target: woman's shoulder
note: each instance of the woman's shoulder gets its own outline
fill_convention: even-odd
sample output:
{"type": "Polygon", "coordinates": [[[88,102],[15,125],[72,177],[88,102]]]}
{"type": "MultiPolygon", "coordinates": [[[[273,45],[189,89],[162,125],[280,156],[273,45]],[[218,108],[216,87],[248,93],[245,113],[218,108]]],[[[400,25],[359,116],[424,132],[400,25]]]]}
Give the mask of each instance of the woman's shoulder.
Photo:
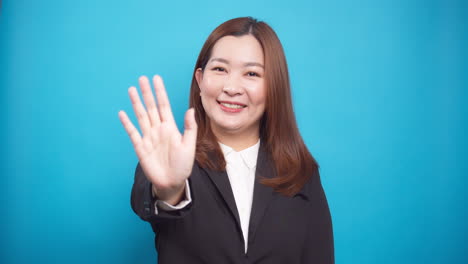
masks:
{"type": "Polygon", "coordinates": [[[310,174],[307,181],[296,195],[301,195],[307,200],[311,202],[315,200],[324,198],[324,193],[321,181],[319,169],[318,168],[313,171],[310,174]]]}

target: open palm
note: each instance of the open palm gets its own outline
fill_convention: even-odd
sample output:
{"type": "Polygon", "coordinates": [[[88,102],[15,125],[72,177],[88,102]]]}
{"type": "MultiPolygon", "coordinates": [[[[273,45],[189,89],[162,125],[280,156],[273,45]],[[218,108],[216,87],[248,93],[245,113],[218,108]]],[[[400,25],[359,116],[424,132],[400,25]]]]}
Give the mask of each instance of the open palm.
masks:
{"type": "Polygon", "coordinates": [[[175,123],[163,82],[160,76],[155,75],[153,79],[157,101],[157,105],[150,86],[149,79],[144,76],[140,77],[139,82],[143,98],[146,108],[143,106],[136,88],[131,86],[129,89],[129,94],[135,114],[138,120],[142,135],[138,131],[132,123],[124,111],[119,111],[119,117],[129,136],[132,142],[144,173],[153,186],[157,191],[159,195],[169,197],[175,192],[184,187],[185,181],[189,176],[191,172],[195,156],[195,151],[197,132],[197,126],[194,115],[194,110],[190,109],[186,112],[185,119],[185,128],[184,135],[181,135],[175,123]]]}

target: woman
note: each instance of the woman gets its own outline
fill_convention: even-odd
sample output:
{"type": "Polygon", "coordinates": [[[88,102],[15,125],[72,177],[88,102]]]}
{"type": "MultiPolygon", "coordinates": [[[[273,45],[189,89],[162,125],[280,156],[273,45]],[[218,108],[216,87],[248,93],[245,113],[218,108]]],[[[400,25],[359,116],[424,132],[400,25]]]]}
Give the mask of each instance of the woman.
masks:
{"type": "Polygon", "coordinates": [[[176,126],[162,80],[158,75],[153,78],[157,101],[156,105],[147,77],[141,77],[139,81],[146,110],[143,106],[135,86],[128,90],[143,135],[142,137],[123,111],[118,114],[133,144],[139,160],[131,197],[132,208],[142,219],[150,223],[156,235],[155,242],[159,263],[334,263],[333,235],[329,209],[320,181],[317,163],[307,149],[298,131],[293,111],[287,66],[282,46],[274,31],[267,24],[248,17],[231,19],[222,24],[211,33],[204,45],[196,63],[190,93],[190,107],[185,116],[185,130],[182,136],[176,126]]]}

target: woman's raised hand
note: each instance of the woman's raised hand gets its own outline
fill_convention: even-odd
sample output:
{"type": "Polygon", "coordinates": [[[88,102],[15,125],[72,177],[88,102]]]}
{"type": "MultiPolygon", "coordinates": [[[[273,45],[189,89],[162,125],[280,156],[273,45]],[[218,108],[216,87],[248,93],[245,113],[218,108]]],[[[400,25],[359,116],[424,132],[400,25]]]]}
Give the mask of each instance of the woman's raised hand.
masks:
{"type": "Polygon", "coordinates": [[[119,117],[132,142],[140,163],[140,165],[147,178],[152,184],[158,198],[172,204],[177,203],[183,193],[185,185],[185,180],[190,176],[195,156],[195,151],[197,132],[197,126],[194,114],[194,109],[189,109],[185,115],[185,128],[184,135],[181,135],[174,120],[169,101],[161,77],[156,75],[153,79],[157,101],[155,102],[148,78],[144,76],[139,78],[139,82],[146,110],[141,101],[140,97],[135,87],[130,87],[128,92],[141,130],[142,136],[132,123],[124,111],[119,111],[119,117]]]}

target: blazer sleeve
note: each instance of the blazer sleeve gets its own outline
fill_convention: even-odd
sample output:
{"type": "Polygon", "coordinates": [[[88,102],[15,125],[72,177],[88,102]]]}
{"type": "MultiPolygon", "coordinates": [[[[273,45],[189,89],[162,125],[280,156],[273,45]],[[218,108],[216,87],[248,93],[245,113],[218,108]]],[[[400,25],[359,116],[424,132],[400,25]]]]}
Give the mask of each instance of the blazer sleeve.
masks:
{"type": "Polygon", "coordinates": [[[320,180],[320,176],[317,169],[317,171],[310,181],[308,188],[309,203],[311,211],[309,225],[307,231],[307,239],[302,254],[301,263],[306,264],[310,263],[333,264],[335,263],[334,254],[334,244],[332,222],[331,216],[327,200],[320,180]]]}
{"type": "MultiPolygon", "coordinates": [[[[158,213],[156,215],[155,206],[156,198],[152,194],[152,186],[150,181],[148,181],[139,163],[138,163],[135,171],[134,182],[131,192],[131,206],[134,212],[143,220],[152,223],[159,223],[176,219],[182,218],[186,215],[191,212],[193,201],[193,194],[192,197],[192,202],[183,208],[181,209],[169,211],[163,210],[158,210],[158,213]]],[[[190,183],[190,177],[189,180],[190,183]]]]}

